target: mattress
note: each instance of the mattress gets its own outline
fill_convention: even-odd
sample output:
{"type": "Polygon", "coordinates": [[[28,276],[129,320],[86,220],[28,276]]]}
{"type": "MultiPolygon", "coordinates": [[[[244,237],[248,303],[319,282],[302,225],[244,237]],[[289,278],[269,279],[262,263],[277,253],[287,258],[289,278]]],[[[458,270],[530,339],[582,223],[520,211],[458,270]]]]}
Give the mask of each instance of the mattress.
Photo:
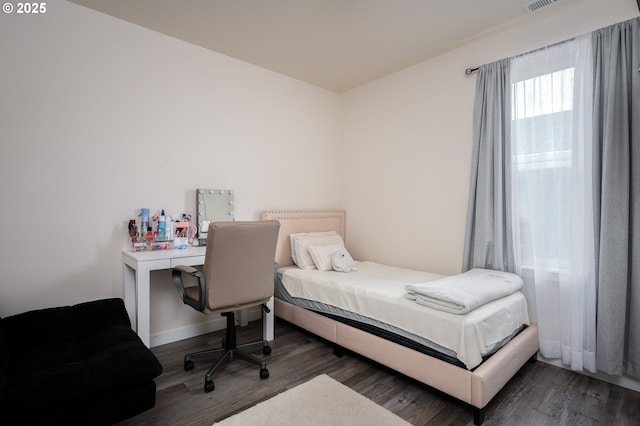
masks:
{"type": "Polygon", "coordinates": [[[438,274],[393,267],[372,262],[356,262],[358,270],[347,273],[331,271],[303,270],[295,267],[279,268],[276,289],[276,296],[286,301],[315,311],[377,328],[437,351],[460,362],[465,368],[472,369],[478,366],[484,358],[497,350],[529,322],[526,301],[521,291],[491,302],[463,315],[459,315],[441,311],[421,305],[405,297],[405,285],[428,282],[444,276],[438,274]]]}

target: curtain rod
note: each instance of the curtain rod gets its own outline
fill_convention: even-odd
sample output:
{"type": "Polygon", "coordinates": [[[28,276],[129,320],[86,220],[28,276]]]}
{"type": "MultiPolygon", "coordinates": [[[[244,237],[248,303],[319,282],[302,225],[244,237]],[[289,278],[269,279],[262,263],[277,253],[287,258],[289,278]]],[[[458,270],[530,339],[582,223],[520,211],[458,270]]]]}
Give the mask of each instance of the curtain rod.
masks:
{"type": "MultiPolygon", "coordinates": [[[[576,38],[574,37],[568,39],[545,46],[512,56],[511,58],[515,58],[531,54],[549,48],[564,44],[576,40],[576,38]]],[[[465,70],[465,75],[470,75],[479,69],[479,67],[470,67],[465,70]]],[[[636,1],[640,2],[640,0],[636,1]]]]}
{"type": "MultiPolygon", "coordinates": [[[[568,39],[558,42],[523,53],[510,57],[514,58],[526,55],[542,50],[559,45],[576,40],[576,36],[568,39]]],[[[470,75],[479,69],[479,67],[470,67],[465,70],[465,75],[470,75]]],[[[638,7],[639,12],[640,10],[640,0],[636,0],[638,7]]],[[[600,30],[595,30],[589,34],[593,34],[593,33],[600,30]]],[[[630,21],[638,18],[638,17],[628,20],[630,21]]],[[[637,71],[640,72],[640,66],[637,71]]],[[[627,21],[622,21],[625,22],[627,21]]]]}

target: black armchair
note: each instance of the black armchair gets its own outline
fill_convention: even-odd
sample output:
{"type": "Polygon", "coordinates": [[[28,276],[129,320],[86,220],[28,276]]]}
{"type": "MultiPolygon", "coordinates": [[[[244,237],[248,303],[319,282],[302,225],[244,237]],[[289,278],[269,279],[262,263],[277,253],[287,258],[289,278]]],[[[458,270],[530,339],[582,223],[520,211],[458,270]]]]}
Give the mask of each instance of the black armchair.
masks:
{"type": "Polygon", "coordinates": [[[156,386],[154,380],[162,371],[162,365],[133,331],[122,299],[114,298],[83,303],[72,306],[58,307],[32,311],[0,319],[0,424],[7,425],[47,424],[84,425],[101,425],[112,424],[151,408],[155,405],[156,386]]]}

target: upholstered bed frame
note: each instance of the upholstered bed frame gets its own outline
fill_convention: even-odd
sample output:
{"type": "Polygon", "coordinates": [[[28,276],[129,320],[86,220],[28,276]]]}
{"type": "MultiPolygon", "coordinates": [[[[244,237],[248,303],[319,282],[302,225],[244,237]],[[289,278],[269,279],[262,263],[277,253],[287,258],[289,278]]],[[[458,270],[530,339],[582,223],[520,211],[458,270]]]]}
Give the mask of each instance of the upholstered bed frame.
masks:
{"type": "MultiPolygon", "coordinates": [[[[278,317],[303,328],[339,346],[360,354],[454,397],[474,407],[474,421],[478,426],[484,419],[484,409],[491,400],[524,364],[537,354],[538,346],[537,325],[529,326],[493,355],[474,370],[470,371],[334,320],[275,298],[275,313],[278,317]]],[[[277,220],[281,223],[276,252],[276,260],[281,267],[292,265],[289,235],[293,233],[334,230],[338,232],[346,243],[346,212],[341,210],[301,211],[290,211],[265,211],[262,215],[262,220],[277,220]]]]}

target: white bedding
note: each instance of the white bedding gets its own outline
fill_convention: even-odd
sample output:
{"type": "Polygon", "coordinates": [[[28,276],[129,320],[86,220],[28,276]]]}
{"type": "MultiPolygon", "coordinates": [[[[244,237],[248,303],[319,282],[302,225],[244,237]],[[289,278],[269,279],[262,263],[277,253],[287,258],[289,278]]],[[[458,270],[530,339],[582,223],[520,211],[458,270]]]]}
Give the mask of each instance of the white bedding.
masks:
{"type": "Polygon", "coordinates": [[[481,363],[483,355],[487,354],[498,343],[509,336],[523,324],[529,324],[526,300],[520,291],[490,302],[464,315],[452,314],[420,305],[406,298],[405,286],[440,279],[442,275],[393,267],[370,262],[356,262],[359,270],[347,273],[289,268],[282,273],[282,284],[292,296],[321,302],[387,323],[411,333],[428,339],[454,352],[456,356],[470,370],[481,363]]]}
{"type": "Polygon", "coordinates": [[[494,300],[507,296],[521,289],[523,284],[522,279],[515,274],[478,268],[474,268],[464,273],[446,277],[425,283],[415,284],[407,284],[406,289],[407,293],[406,297],[422,305],[456,314],[463,314],[494,300]]]}

